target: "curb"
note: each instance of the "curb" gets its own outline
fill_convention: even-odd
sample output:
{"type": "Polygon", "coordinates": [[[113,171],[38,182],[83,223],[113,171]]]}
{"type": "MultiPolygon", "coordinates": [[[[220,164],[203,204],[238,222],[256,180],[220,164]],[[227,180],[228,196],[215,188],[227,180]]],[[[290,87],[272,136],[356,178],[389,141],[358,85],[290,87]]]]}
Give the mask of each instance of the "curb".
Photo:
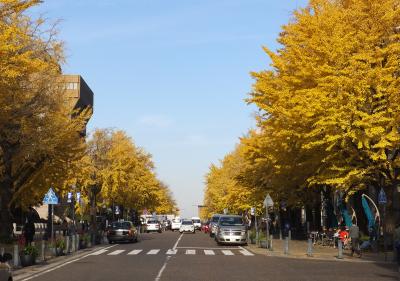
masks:
{"type": "Polygon", "coordinates": [[[307,254],[301,255],[291,255],[290,253],[286,255],[282,253],[272,251],[268,251],[266,248],[264,252],[259,252],[256,247],[256,250],[251,247],[245,246],[245,248],[253,253],[270,257],[284,258],[295,259],[307,260],[318,261],[333,261],[340,262],[361,263],[369,263],[390,264],[395,264],[395,262],[393,261],[383,261],[365,260],[357,258],[348,258],[344,257],[341,259],[337,258],[336,256],[324,257],[316,255],[317,256],[307,256],[307,254]]]}
{"type": "Polygon", "coordinates": [[[65,256],[61,256],[45,261],[33,266],[19,268],[13,270],[13,281],[23,280],[27,278],[32,278],[36,275],[48,270],[59,266],[64,263],[72,260],[81,258],[94,252],[106,247],[106,245],[97,245],[89,249],[84,249],[70,254],[65,256]]]}

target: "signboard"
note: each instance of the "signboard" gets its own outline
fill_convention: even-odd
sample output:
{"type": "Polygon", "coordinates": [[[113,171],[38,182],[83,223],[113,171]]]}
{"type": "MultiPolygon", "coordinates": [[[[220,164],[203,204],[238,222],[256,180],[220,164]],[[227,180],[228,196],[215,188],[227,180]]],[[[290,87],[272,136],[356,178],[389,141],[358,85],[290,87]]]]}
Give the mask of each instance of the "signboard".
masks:
{"type": "Polygon", "coordinates": [[[271,207],[275,204],[274,203],[270,195],[268,193],[264,200],[263,205],[265,207],[271,207]]]}
{"type": "Polygon", "coordinates": [[[253,206],[250,211],[250,213],[253,217],[255,214],[255,209],[253,206]]]}
{"type": "Polygon", "coordinates": [[[72,203],[72,192],[68,192],[67,195],[67,203],[72,203]]]}
{"type": "Polygon", "coordinates": [[[51,205],[58,204],[59,200],[54,191],[51,187],[45,195],[43,199],[43,204],[47,204],[51,205]]]}
{"type": "Polygon", "coordinates": [[[225,215],[228,214],[228,209],[226,207],[223,211],[225,215]]]}
{"type": "Polygon", "coordinates": [[[115,207],[115,214],[118,215],[120,214],[120,210],[118,205],[116,206],[115,207]]]}
{"type": "Polygon", "coordinates": [[[80,202],[81,195],[81,194],[82,193],[78,192],[76,194],[76,200],[79,204],[81,201],[80,202]]]}
{"type": "Polygon", "coordinates": [[[387,204],[387,198],[385,193],[382,187],[378,195],[378,203],[381,204],[387,204]]]}

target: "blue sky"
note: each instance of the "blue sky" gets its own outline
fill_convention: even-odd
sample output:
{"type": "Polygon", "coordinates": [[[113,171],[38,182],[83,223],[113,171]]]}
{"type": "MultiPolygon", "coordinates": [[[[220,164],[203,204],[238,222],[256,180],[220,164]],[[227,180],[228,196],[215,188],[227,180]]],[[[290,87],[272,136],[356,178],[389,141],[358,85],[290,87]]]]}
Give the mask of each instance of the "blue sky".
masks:
{"type": "Polygon", "coordinates": [[[111,127],[125,130],[134,140],[137,145],[145,148],[153,157],[158,177],[170,187],[184,217],[197,215],[196,205],[203,203],[204,177],[212,163],[216,163],[232,150],[241,136],[254,126],[255,107],[246,105],[244,101],[251,89],[253,81],[249,75],[250,71],[258,71],[268,68],[269,61],[261,46],[277,49],[276,39],[282,25],[288,22],[294,9],[306,6],[307,0],[169,0],[149,0],[145,1],[123,0],[47,0],[41,6],[34,9],[33,13],[42,14],[51,20],[61,19],[59,38],[65,42],[67,62],[63,69],[65,73],[82,75],[95,94],[94,115],[89,124],[89,129],[111,127]]]}

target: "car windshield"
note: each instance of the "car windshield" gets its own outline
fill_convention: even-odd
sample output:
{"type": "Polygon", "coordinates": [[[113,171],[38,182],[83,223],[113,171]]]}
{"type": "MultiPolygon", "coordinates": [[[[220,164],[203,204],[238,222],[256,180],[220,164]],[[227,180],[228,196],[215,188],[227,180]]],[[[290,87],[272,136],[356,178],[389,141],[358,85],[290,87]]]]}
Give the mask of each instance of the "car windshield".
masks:
{"type": "Polygon", "coordinates": [[[179,223],[182,222],[178,219],[174,219],[173,222],[175,223],[179,223]]]}
{"type": "Polygon", "coordinates": [[[159,222],[155,220],[148,220],[148,222],[146,223],[151,224],[156,224],[159,222]]]}
{"type": "Polygon", "coordinates": [[[193,222],[195,223],[199,223],[202,222],[198,219],[194,219],[193,222]]]}
{"type": "Polygon", "coordinates": [[[113,224],[112,222],[111,228],[114,229],[130,229],[131,227],[131,223],[129,222],[114,222],[113,224]]]}
{"type": "Polygon", "coordinates": [[[215,216],[211,218],[213,219],[210,221],[214,222],[218,222],[219,218],[219,216],[215,216]]]}
{"type": "Polygon", "coordinates": [[[221,217],[219,221],[219,224],[223,226],[232,226],[243,225],[243,219],[240,217],[221,217]]]}
{"type": "Polygon", "coordinates": [[[184,225],[191,225],[192,223],[193,222],[189,220],[185,220],[181,223],[184,225]]]}

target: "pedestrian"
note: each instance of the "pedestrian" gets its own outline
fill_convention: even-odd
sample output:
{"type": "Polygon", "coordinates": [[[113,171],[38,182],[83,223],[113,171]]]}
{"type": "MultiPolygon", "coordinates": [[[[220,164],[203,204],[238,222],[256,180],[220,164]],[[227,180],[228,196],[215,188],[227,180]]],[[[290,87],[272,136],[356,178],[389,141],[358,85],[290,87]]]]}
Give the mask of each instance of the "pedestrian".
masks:
{"type": "Polygon", "coordinates": [[[23,233],[25,240],[25,245],[31,245],[31,244],[33,241],[35,233],[35,227],[34,223],[30,220],[26,219],[26,221],[23,229],[23,233]]]}
{"type": "Polygon", "coordinates": [[[351,256],[353,256],[355,251],[358,255],[358,257],[361,257],[361,253],[359,245],[359,240],[360,234],[359,227],[355,224],[353,224],[349,229],[349,236],[351,240],[351,256]]]}
{"type": "Polygon", "coordinates": [[[68,234],[68,223],[66,219],[64,219],[62,223],[61,227],[63,234],[63,236],[67,236],[68,234]]]}
{"type": "Polygon", "coordinates": [[[395,251],[396,249],[397,258],[397,262],[400,267],[400,223],[398,223],[394,231],[393,239],[394,243],[395,251]]]}

